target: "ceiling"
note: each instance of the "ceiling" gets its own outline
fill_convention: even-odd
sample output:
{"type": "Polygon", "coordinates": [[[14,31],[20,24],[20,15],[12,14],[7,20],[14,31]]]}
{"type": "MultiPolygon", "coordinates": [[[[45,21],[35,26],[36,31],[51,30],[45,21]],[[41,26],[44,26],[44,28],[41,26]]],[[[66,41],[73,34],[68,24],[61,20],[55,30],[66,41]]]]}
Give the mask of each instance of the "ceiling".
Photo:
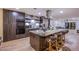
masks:
{"type": "Polygon", "coordinates": [[[64,18],[62,19],[66,18],[70,18],[79,17],[79,8],[18,8],[20,9],[16,8],[7,8],[7,9],[21,11],[22,12],[26,12],[24,13],[37,16],[45,16],[46,18],[46,10],[51,10],[51,18],[61,19],[64,18]],[[60,11],[63,11],[63,13],[60,13],[60,11]]]}

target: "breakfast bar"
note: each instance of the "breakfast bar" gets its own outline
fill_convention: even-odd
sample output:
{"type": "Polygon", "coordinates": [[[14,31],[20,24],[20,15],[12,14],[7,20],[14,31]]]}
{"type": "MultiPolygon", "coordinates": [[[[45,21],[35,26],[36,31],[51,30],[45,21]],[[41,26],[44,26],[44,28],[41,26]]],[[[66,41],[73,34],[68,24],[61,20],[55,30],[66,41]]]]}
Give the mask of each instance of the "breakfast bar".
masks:
{"type": "MultiPolygon", "coordinates": [[[[49,30],[45,31],[41,30],[30,31],[30,43],[32,47],[33,48],[37,51],[41,51],[45,49],[46,47],[46,43],[47,45],[46,40],[51,38],[49,37],[54,34],[58,34],[59,32],[63,32],[67,33],[69,31],[65,29],[57,29],[55,30],[49,30]]],[[[64,33],[64,35],[65,35],[65,34],[64,33]]]]}

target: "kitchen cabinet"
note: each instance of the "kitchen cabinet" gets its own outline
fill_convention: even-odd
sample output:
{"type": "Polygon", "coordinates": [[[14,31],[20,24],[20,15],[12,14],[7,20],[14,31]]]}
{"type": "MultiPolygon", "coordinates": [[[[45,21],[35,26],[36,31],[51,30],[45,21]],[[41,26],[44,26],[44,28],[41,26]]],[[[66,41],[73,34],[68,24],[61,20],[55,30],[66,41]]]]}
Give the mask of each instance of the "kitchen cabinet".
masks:
{"type": "Polygon", "coordinates": [[[25,13],[15,11],[3,9],[3,40],[4,42],[7,41],[13,40],[21,38],[26,37],[25,30],[25,13]]]}

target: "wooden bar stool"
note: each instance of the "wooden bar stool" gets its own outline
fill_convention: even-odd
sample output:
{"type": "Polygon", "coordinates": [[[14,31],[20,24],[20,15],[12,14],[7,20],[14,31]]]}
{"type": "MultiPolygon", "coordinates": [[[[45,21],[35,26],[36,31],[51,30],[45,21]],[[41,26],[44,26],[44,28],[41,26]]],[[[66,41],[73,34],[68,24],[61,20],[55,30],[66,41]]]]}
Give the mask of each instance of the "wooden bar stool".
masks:
{"type": "Polygon", "coordinates": [[[57,39],[56,41],[57,35],[55,34],[53,35],[52,36],[51,34],[50,39],[48,39],[47,43],[48,41],[48,46],[47,50],[50,51],[57,51],[58,50],[57,45],[57,39]]]}
{"type": "Polygon", "coordinates": [[[60,31],[57,35],[57,41],[59,50],[61,47],[62,49],[63,43],[64,45],[63,38],[63,33],[61,32],[60,31]]]}

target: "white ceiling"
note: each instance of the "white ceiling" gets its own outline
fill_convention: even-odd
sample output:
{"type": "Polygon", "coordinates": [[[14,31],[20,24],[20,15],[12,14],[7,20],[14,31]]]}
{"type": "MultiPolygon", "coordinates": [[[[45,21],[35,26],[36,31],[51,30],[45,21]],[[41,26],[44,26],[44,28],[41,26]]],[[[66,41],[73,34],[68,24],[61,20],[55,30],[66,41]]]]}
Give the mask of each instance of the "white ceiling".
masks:
{"type": "Polygon", "coordinates": [[[63,18],[70,18],[79,17],[79,8],[18,8],[20,9],[12,8],[11,9],[9,8],[7,9],[20,11],[22,12],[26,12],[24,13],[37,16],[46,16],[46,10],[51,10],[52,12],[51,13],[51,17],[54,18],[60,19],[63,18]],[[63,14],[60,13],[60,11],[63,11],[63,14]],[[42,15],[39,15],[39,11],[41,14],[42,15]]]}

